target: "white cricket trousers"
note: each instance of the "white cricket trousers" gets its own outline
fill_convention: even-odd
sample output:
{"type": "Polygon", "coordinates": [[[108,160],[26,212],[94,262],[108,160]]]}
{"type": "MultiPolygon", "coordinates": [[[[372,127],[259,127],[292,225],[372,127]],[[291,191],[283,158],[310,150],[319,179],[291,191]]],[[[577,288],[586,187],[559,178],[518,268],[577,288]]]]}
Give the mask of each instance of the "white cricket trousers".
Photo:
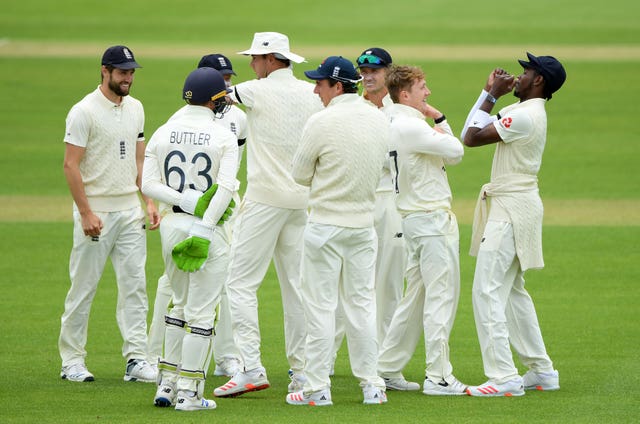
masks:
{"type": "Polygon", "coordinates": [[[145,272],[146,248],[145,216],[141,207],[136,207],[128,210],[115,212],[96,212],[104,226],[98,239],[84,235],[80,214],[75,210],[73,214],[74,223],[73,244],[69,265],[71,285],[65,300],[65,309],[61,319],[61,329],[58,344],[63,367],[83,362],[87,354],[85,348],[87,340],[88,323],[92,303],[107,260],[110,256],[114,268],[118,290],[116,310],[116,319],[123,339],[122,354],[125,359],[146,359],[147,329],[146,323],[148,307],[145,272]]]}
{"type": "Polygon", "coordinates": [[[339,304],[344,315],[350,362],[354,376],[359,379],[362,387],[370,383],[384,390],[384,382],[377,374],[377,359],[378,345],[376,335],[376,321],[374,277],[377,246],[375,230],[371,228],[348,228],[316,223],[308,223],[304,233],[304,244],[302,268],[302,294],[307,326],[307,334],[305,353],[306,358],[304,371],[307,378],[304,388],[304,392],[313,392],[330,388],[330,369],[332,360],[335,334],[335,315],[339,304]]]}
{"type": "MultiPolygon", "coordinates": [[[[374,216],[374,226],[378,240],[378,249],[376,261],[375,281],[376,299],[376,324],[378,340],[380,345],[386,336],[393,315],[403,295],[404,289],[404,277],[406,266],[406,255],[401,216],[397,210],[395,202],[395,193],[391,190],[390,191],[376,192],[374,216]]],[[[344,318],[342,312],[338,309],[336,323],[336,337],[334,351],[334,359],[344,339],[344,318]]]]}
{"type": "Polygon", "coordinates": [[[546,351],[532,300],[525,288],[524,273],[521,268],[519,260],[516,254],[512,223],[489,220],[486,225],[481,245],[477,257],[472,293],[474,316],[483,359],[484,371],[488,378],[499,385],[518,376],[518,371],[514,364],[512,353],[510,349],[510,342],[524,365],[538,372],[547,372],[553,370],[553,365],[546,351]]]}
{"type": "Polygon", "coordinates": [[[170,324],[166,326],[165,339],[164,360],[173,364],[179,364],[182,371],[201,372],[196,378],[185,378],[181,371],[177,384],[177,390],[195,390],[198,384],[204,385],[203,380],[207,370],[211,354],[211,346],[215,316],[215,309],[219,301],[227,275],[229,259],[229,244],[224,231],[220,226],[215,228],[209,249],[208,256],[202,268],[195,272],[185,272],[177,268],[172,258],[173,246],[187,238],[192,224],[200,220],[192,215],[180,213],[176,214],[170,213],[162,219],[160,229],[165,270],[171,285],[173,306],[168,313],[168,317],[187,322],[184,329],[170,324]]]}
{"type": "Polygon", "coordinates": [[[458,304],[460,288],[459,255],[459,232],[455,215],[449,211],[440,210],[410,214],[402,221],[408,258],[406,277],[407,281],[407,289],[392,319],[387,336],[382,343],[378,364],[378,370],[381,377],[394,378],[402,376],[402,370],[412,357],[420,337],[424,334],[426,357],[425,375],[433,381],[438,382],[451,376],[453,368],[450,362],[449,347],[449,337],[453,326],[458,304]]]}
{"type": "Polygon", "coordinates": [[[302,247],[302,236],[307,219],[306,209],[288,209],[275,207],[244,199],[234,223],[227,288],[235,345],[240,350],[246,371],[261,367],[260,346],[261,339],[258,318],[258,305],[257,292],[264,278],[272,258],[280,285],[284,317],[285,352],[291,369],[295,372],[302,372],[306,334],[303,309],[300,296],[300,263],[302,247]]]}
{"type": "Polygon", "coordinates": [[[378,239],[378,248],[375,278],[377,322],[377,333],[380,344],[386,336],[391,320],[398,305],[402,298],[404,290],[404,279],[407,257],[404,240],[401,215],[398,213],[395,201],[396,194],[392,191],[376,193],[374,225],[378,239]]]}
{"type": "MultiPolygon", "coordinates": [[[[149,328],[147,354],[150,362],[156,364],[159,358],[163,357],[163,348],[165,333],[165,316],[168,312],[173,293],[171,288],[170,281],[165,273],[159,279],[155,298],[152,322],[149,328]]],[[[213,341],[213,352],[215,361],[218,365],[227,357],[240,358],[240,354],[234,343],[231,322],[228,300],[226,293],[226,288],[223,288],[220,299],[215,327],[215,335],[213,341]]]]}
{"type": "Polygon", "coordinates": [[[172,292],[170,282],[165,272],[158,280],[153,309],[152,320],[149,328],[147,344],[147,356],[150,363],[157,364],[159,358],[163,357],[163,348],[165,332],[165,316],[168,311],[172,296],[172,292]]]}

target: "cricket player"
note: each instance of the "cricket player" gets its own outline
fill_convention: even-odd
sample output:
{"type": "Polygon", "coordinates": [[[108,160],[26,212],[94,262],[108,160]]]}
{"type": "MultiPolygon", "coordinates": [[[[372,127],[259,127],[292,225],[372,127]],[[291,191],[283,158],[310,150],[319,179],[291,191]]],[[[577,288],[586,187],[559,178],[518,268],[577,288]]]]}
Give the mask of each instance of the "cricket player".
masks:
{"type": "Polygon", "coordinates": [[[406,274],[407,286],[405,293],[392,318],[387,336],[382,343],[378,364],[379,373],[385,380],[388,389],[398,387],[402,390],[412,390],[418,383],[394,384],[397,380],[404,382],[402,370],[412,357],[420,337],[424,334],[426,363],[423,393],[429,395],[465,395],[466,386],[455,378],[449,356],[449,339],[456,313],[460,289],[459,250],[459,234],[456,217],[451,208],[451,193],[446,172],[446,165],[454,165],[461,161],[464,152],[462,144],[453,134],[444,114],[427,102],[430,91],[426,84],[424,72],[420,68],[409,66],[393,67],[387,76],[387,87],[394,102],[387,111],[391,119],[391,136],[390,151],[392,175],[394,175],[397,208],[401,216],[408,261],[406,274]],[[424,119],[432,119],[435,125],[431,127],[424,119]]]}
{"type": "Polygon", "coordinates": [[[293,161],[293,177],[298,183],[310,187],[310,216],[305,230],[302,269],[302,296],[306,319],[307,331],[304,372],[307,379],[302,390],[287,395],[286,402],[295,405],[332,406],[330,374],[335,335],[336,310],[340,308],[343,312],[352,371],[360,382],[365,404],[379,404],[387,402],[384,382],[376,373],[378,347],[375,324],[376,313],[374,284],[377,238],[373,225],[374,219],[375,190],[379,181],[388,146],[389,124],[384,114],[361,101],[357,93],[357,85],[361,78],[351,61],[339,56],[330,56],[316,70],[305,71],[305,75],[316,82],[315,90],[326,108],[309,119],[303,133],[302,141],[293,161]]]}
{"type": "Polygon", "coordinates": [[[536,56],[527,52],[528,61],[518,60],[524,71],[517,79],[499,67],[490,74],[484,89],[469,114],[462,135],[465,145],[472,147],[496,144],[490,182],[482,187],[476,207],[470,253],[477,258],[472,295],[474,314],[487,382],[479,386],[468,388],[467,393],[472,396],[522,396],[526,389],[559,390],[559,375],[547,354],[533,303],[525,287],[524,272],[529,269],[539,269],[544,266],[542,250],[542,228],[543,206],[539,195],[537,178],[546,141],[547,126],[546,103],[565,81],[566,73],[561,63],[552,56],[536,56]],[[519,101],[502,109],[496,116],[489,116],[498,98],[512,91],[519,101]],[[510,343],[528,370],[521,378],[513,360],[510,343]]]}
{"type": "MultiPolygon", "coordinates": [[[[230,312],[225,288],[222,293],[215,328],[216,336],[213,340],[213,347],[215,364],[214,375],[219,376],[225,375],[231,377],[242,368],[240,353],[233,340],[230,312]]],[[[149,361],[155,365],[161,356],[165,330],[164,318],[171,299],[172,294],[169,280],[164,273],[159,279],[154,305],[153,316],[149,331],[148,350],[149,361]]],[[[238,167],[241,162],[245,143],[247,129],[245,112],[236,105],[232,105],[222,116],[218,115],[215,118],[218,123],[226,127],[237,137],[238,147],[238,167]]],[[[231,61],[224,55],[216,53],[202,56],[198,64],[198,68],[209,67],[218,70],[222,75],[228,88],[231,84],[232,75],[236,75],[233,69],[231,61]]],[[[190,109],[188,104],[171,115],[170,120],[177,119],[190,109]]],[[[235,191],[233,197],[236,204],[241,202],[237,191],[235,191]]],[[[229,224],[223,228],[231,230],[234,214],[229,219],[229,224]]]]}
{"type": "Polygon", "coordinates": [[[156,406],[167,407],[175,404],[175,409],[189,411],[216,408],[215,402],[204,398],[205,377],[210,358],[215,312],[227,274],[229,247],[227,232],[219,225],[236,189],[237,157],[238,153],[237,140],[234,134],[213,119],[216,114],[221,115],[228,109],[226,84],[219,71],[208,67],[195,69],[186,78],[182,95],[188,104],[187,110],[178,117],[169,121],[155,132],[146,148],[143,179],[143,192],[160,201],[163,217],[160,229],[165,271],[171,285],[173,306],[166,317],[164,356],[159,362],[158,387],[153,401],[156,406]]]}
{"type": "MultiPolygon", "coordinates": [[[[380,347],[387,334],[392,317],[402,297],[404,289],[404,274],[406,263],[406,256],[402,225],[402,219],[397,210],[389,162],[385,159],[383,172],[376,190],[375,227],[378,238],[378,252],[376,264],[377,337],[380,347]]],[[[362,96],[364,100],[385,112],[393,103],[386,86],[386,77],[388,72],[393,64],[391,55],[385,49],[373,47],[363,51],[356,61],[358,69],[362,75],[364,91],[362,96]]],[[[389,389],[404,390],[409,388],[405,381],[398,380],[387,380],[387,384],[389,389]]]]}
{"type": "MultiPolygon", "coordinates": [[[[145,272],[146,249],[145,217],[140,202],[139,193],[144,155],[144,111],[141,103],[129,95],[135,71],[140,65],[136,62],[132,51],[126,45],[111,46],[103,53],[100,85],[72,108],[66,118],[64,172],[73,200],[74,234],[69,266],[71,285],[66,297],[58,345],[62,361],[61,378],[75,382],[94,381],[94,376],[85,365],[87,333],[90,310],[107,258],[111,258],[116,276],[118,291],[116,318],[124,341],[122,353],[127,362],[124,381],[155,382],[156,372],[146,359],[147,332],[146,319],[148,309],[145,272]]],[[[153,201],[143,195],[151,229],[159,227],[160,216],[153,201]]]]}
{"type": "MultiPolygon", "coordinates": [[[[395,198],[388,161],[385,160],[382,174],[376,192],[376,199],[374,217],[374,225],[378,239],[378,251],[376,261],[376,308],[377,314],[376,331],[379,347],[386,336],[391,319],[404,291],[404,273],[406,262],[406,257],[402,229],[402,220],[396,209],[395,198]]],[[[385,49],[373,47],[363,51],[356,61],[358,69],[363,78],[362,83],[363,89],[362,98],[366,103],[383,111],[393,104],[385,83],[385,77],[392,64],[392,57],[385,49]]],[[[419,390],[419,385],[399,379],[386,380],[387,388],[394,390],[419,390]]],[[[339,310],[337,322],[335,357],[342,343],[344,330],[342,314],[339,310]]]]}
{"type": "Polygon", "coordinates": [[[234,222],[227,293],[233,320],[234,340],[242,355],[244,370],[236,374],[225,384],[215,389],[213,394],[220,397],[237,396],[250,391],[261,390],[269,387],[266,371],[261,363],[257,292],[273,258],[281,290],[284,315],[285,350],[293,378],[288,390],[295,391],[303,382],[304,345],[306,337],[304,312],[300,297],[299,273],[303,232],[307,219],[308,188],[297,184],[291,176],[291,163],[300,140],[302,129],[308,118],[323,107],[313,92],[313,85],[294,77],[291,64],[304,62],[304,58],[290,51],[288,36],[274,32],[261,32],[254,35],[251,48],[239,53],[251,56],[251,66],[258,78],[232,86],[230,96],[235,103],[242,103],[246,108],[248,128],[247,163],[247,188],[234,222]]]}

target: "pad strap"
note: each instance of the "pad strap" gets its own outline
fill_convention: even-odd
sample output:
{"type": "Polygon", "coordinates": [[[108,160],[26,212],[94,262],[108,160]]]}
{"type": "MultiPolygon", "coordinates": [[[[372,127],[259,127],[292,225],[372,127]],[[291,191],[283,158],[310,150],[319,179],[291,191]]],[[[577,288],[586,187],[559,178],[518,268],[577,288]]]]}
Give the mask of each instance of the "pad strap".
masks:
{"type": "Polygon", "coordinates": [[[190,326],[186,326],[185,330],[186,330],[187,333],[198,335],[205,337],[211,337],[214,333],[214,332],[213,328],[203,329],[205,328],[194,327],[190,326]]]}
{"type": "Polygon", "coordinates": [[[169,315],[165,315],[165,324],[175,326],[181,328],[185,328],[187,324],[187,322],[183,320],[176,318],[170,317],[169,315]]]}

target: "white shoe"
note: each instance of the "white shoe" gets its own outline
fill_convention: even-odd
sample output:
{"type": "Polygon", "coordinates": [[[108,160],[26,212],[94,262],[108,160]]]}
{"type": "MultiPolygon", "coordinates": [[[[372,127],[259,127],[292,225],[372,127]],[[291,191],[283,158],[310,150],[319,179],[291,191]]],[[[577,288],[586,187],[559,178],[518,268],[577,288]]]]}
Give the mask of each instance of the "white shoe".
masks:
{"type": "Polygon", "coordinates": [[[74,365],[66,366],[62,367],[60,377],[64,379],[74,382],[91,382],[95,380],[93,374],[89,372],[87,368],[84,363],[72,364],[74,365]]]}
{"type": "Polygon", "coordinates": [[[234,357],[224,357],[222,361],[216,365],[214,372],[214,376],[224,376],[233,377],[237,372],[241,371],[241,362],[238,358],[234,357]]]}
{"type": "Polygon", "coordinates": [[[182,411],[210,410],[215,409],[217,405],[216,405],[215,401],[203,398],[200,398],[196,395],[190,395],[184,391],[180,391],[178,394],[176,403],[175,410],[182,411]]]}
{"type": "Polygon", "coordinates": [[[387,397],[385,391],[371,384],[367,384],[363,389],[363,393],[364,399],[363,404],[382,404],[387,402],[387,397]]]}
{"type": "Polygon", "coordinates": [[[257,391],[269,388],[270,386],[264,367],[260,367],[250,371],[242,371],[235,374],[225,385],[218,387],[214,390],[214,395],[218,397],[233,397],[241,395],[248,392],[257,391]]]}
{"type": "Polygon", "coordinates": [[[175,385],[162,384],[159,385],[155,395],[154,402],[155,406],[162,407],[168,407],[176,404],[176,394],[175,385]]]}
{"type": "Polygon", "coordinates": [[[305,382],[306,384],[307,379],[305,375],[301,373],[293,373],[290,375],[291,381],[288,386],[288,392],[290,393],[301,392],[303,389],[305,382]]]}
{"type": "Polygon", "coordinates": [[[306,394],[302,391],[290,393],[286,396],[286,401],[288,404],[295,405],[323,406],[329,406],[333,405],[331,398],[331,394],[329,389],[325,389],[323,390],[308,394],[306,394]]]}
{"type": "Polygon", "coordinates": [[[423,393],[426,395],[466,395],[467,386],[459,381],[454,377],[454,376],[450,376],[448,381],[443,379],[438,383],[434,382],[426,376],[423,387],[423,393]]]}
{"type": "Polygon", "coordinates": [[[525,394],[522,377],[518,377],[501,384],[497,384],[489,380],[481,386],[468,387],[466,391],[469,396],[490,397],[505,396],[509,397],[514,396],[521,396],[525,394]]]}
{"type": "Polygon", "coordinates": [[[126,371],[124,377],[124,381],[129,381],[133,382],[138,381],[148,383],[155,383],[157,379],[157,368],[155,368],[145,360],[139,359],[132,359],[128,361],[126,367],[126,371]]]}
{"type": "Polygon", "coordinates": [[[557,370],[550,372],[543,373],[541,372],[534,372],[533,370],[529,370],[523,377],[524,390],[531,390],[550,391],[559,390],[560,386],[559,383],[559,374],[557,370]]]}
{"type": "Polygon", "coordinates": [[[415,382],[409,382],[403,376],[396,378],[383,378],[387,390],[406,391],[415,391],[420,389],[420,385],[415,382]]]}

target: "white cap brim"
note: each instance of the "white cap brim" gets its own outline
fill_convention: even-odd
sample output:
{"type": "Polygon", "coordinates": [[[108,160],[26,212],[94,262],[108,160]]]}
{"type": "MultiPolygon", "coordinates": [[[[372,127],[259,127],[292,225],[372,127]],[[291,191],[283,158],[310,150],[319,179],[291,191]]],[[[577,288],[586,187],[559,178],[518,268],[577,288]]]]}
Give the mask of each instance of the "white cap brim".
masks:
{"type": "Polygon", "coordinates": [[[277,53],[296,63],[301,63],[306,62],[305,58],[289,51],[275,51],[272,49],[266,49],[257,48],[253,49],[250,49],[236,53],[244,55],[258,55],[273,54],[277,53]]]}

